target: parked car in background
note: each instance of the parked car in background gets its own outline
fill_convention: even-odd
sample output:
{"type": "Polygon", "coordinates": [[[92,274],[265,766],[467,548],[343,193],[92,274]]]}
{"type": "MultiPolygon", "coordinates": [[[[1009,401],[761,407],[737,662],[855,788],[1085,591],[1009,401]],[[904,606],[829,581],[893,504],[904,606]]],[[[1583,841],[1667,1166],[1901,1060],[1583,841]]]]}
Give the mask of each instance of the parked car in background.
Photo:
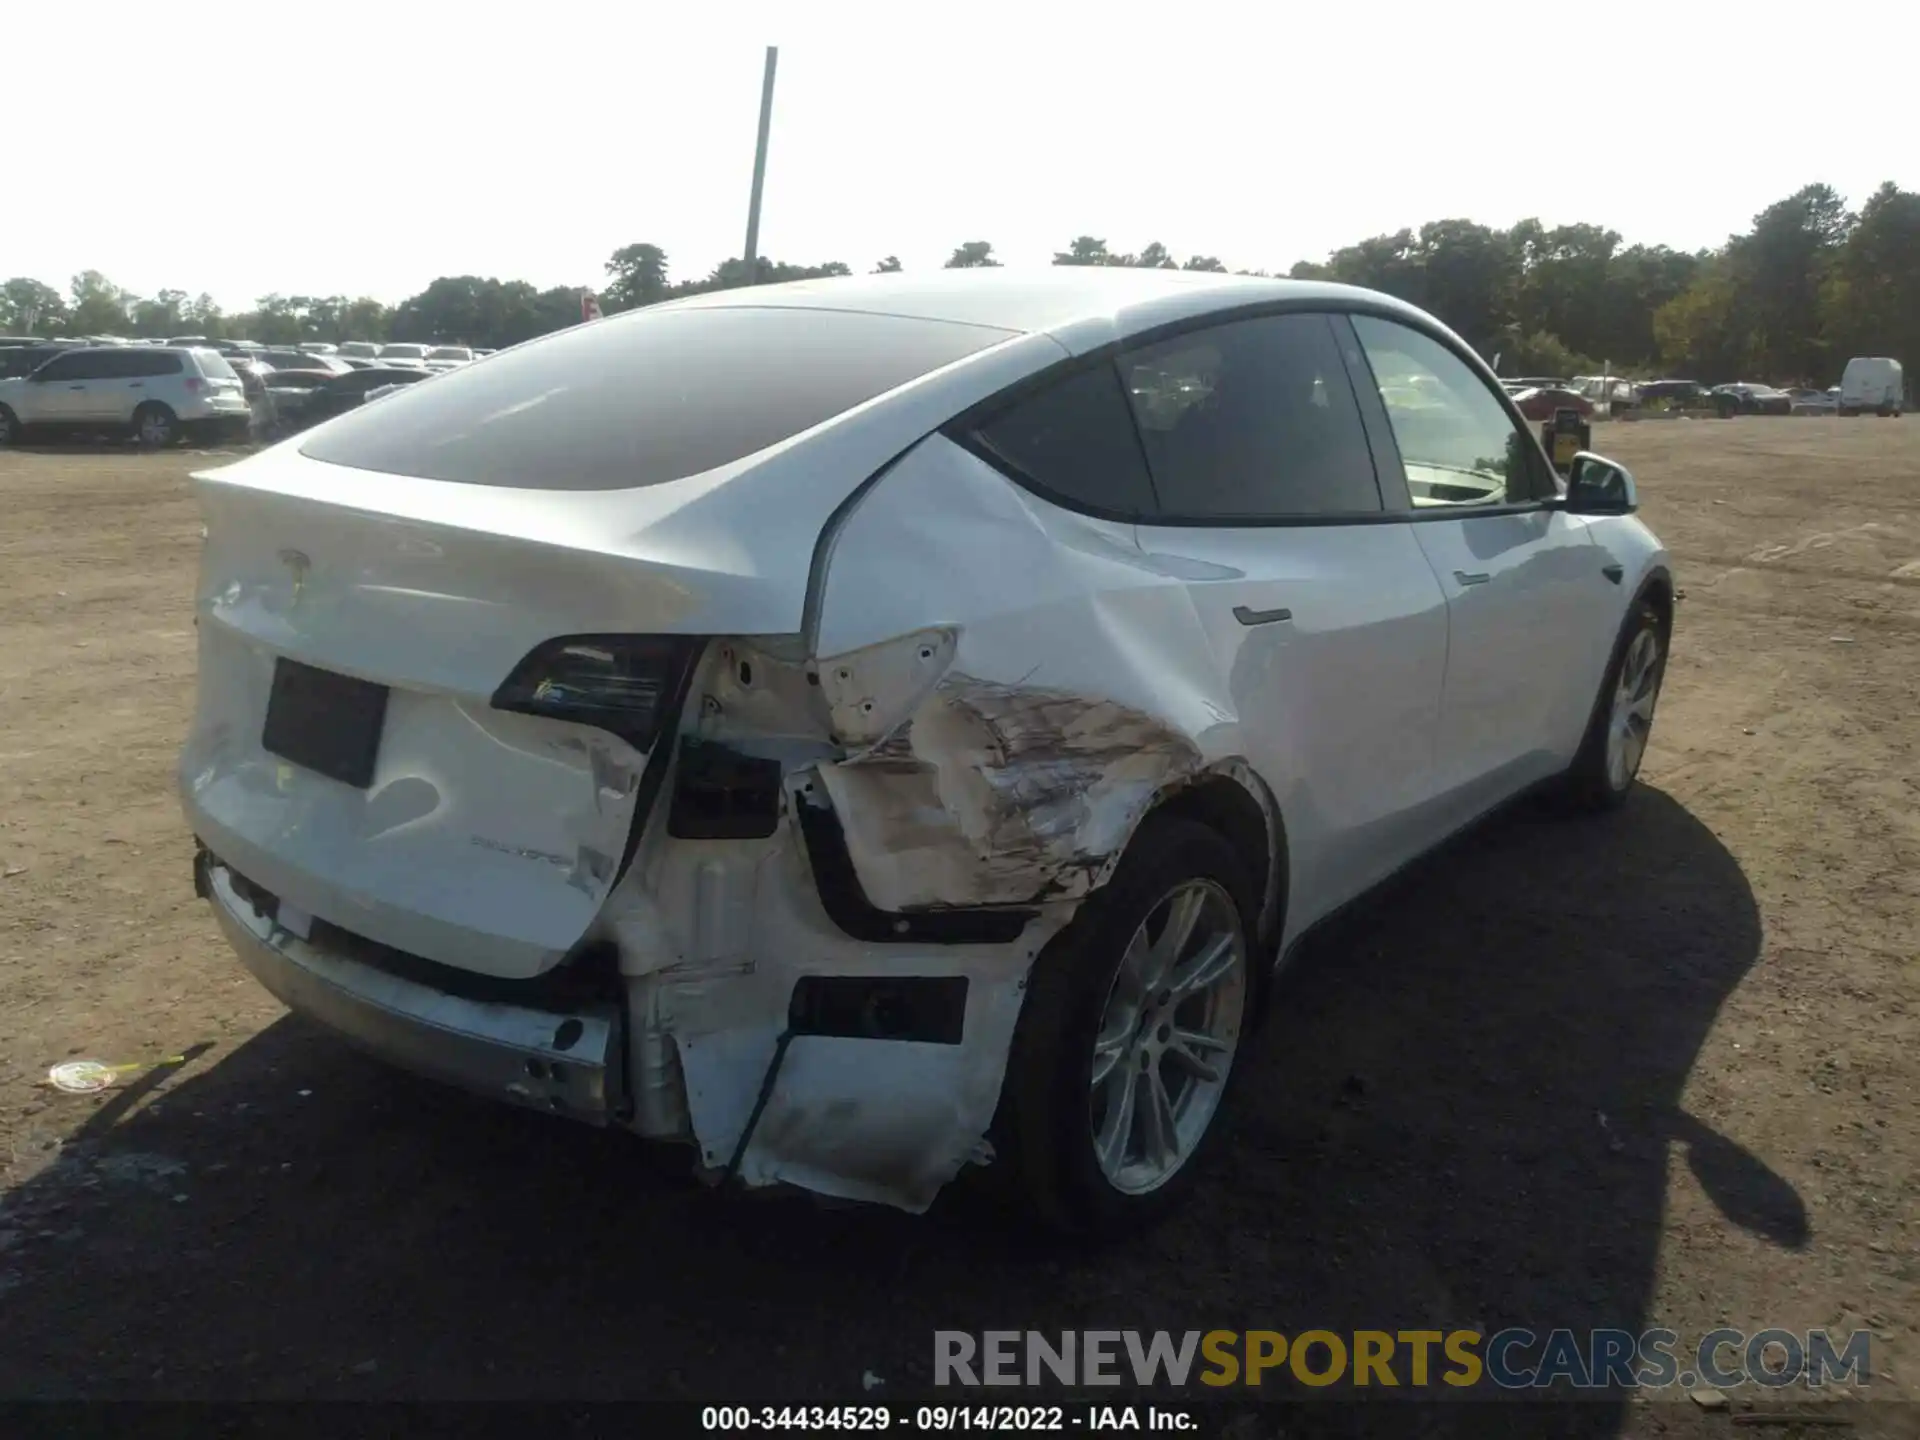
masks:
{"type": "Polygon", "coordinates": [[[343,373],[330,369],[314,368],[310,369],[274,369],[265,377],[265,388],[271,403],[271,423],[278,430],[302,428],[313,393],[343,373]]]}
{"type": "Polygon", "coordinates": [[[430,371],[439,372],[456,368],[473,361],[476,355],[469,347],[459,346],[444,346],[431,348],[424,358],[426,366],[430,371]]]}
{"type": "Polygon", "coordinates": [[[392,385],[408,385],[430,378],[425,368],[383,366],[366,369],[351,369],[335,376],[309,392],[301,410],[301,424],[311,425],[364,404],[370,391],[392,385]]]}
{"type": "Polygon", "coordinates": [[[296,349],[276,348],[255,352],[256,357],[278,370],[314,370],[337,374],[347,372],[351,367],[344,362],[330,355],[308,353],[296,349]]]}
{"type": "Polygon", "coordinates": [[[352,369],[364,369],[377,367],[381,363],[376,360],[358,356],[350,356],[342,355],[336,357],[346,366],[352,369]]]}
{"type": "Polygon", "coordinates": [[[272,367],[244,357],[223,357],[242,381],[244,393],[250,400],[264,393],[266,378],[273,373],[272,367]]]}
{"type": "Polygon", "coordinates": [[[1899,361],[1888,357],[1854,357],[1847,362],[1840,387],[1839,413],[1848,417],[1869,411],[1877,415],[1898,417],[1902,412],[1905,400],[1903,369],[1899,361]]]}
{"type": "MultiPolygon", "coordinates": [[[[196,593],[198,707],[176,769],[202,897],[245,966],[285,1004],[384,1058],[502,1101],[680,1143],[724,1180],[923,1210],[972,1163],[1054,1228],[1111,1235],[1175,1206],[1233,1110],[1229,1087],[1275,1076],[1244,1053],[1270,975],[1318,923],[1518,793],[1549,784],[1583,810],[1625,803],[1647,745],[1667,658],[1674,582],[1624,467],[1583,454],[1566,483],[1469,345],[1413,306],[1350,287],[1192,272],[1066,267],[823,280],[729,290],[568,328],[342,416],[302,440],[194,477],[206,532],[196,593]]],[[[1631,824],[1582,838],[1583,852],[1639,844],[1631,824]]],[[[1245,1109],[1280,1115],[1298,1096],[1241,1092],[1245,1109]]],[[[1505,984],[1498,955],[1474,983],[1505,984]]]]}
{"type": "Polygon", "coordinates": [[[1636,387],[1630,380],[1617,376],[1575,376],[1571,386],[1591,402],[1596,410],[1617,416],[1637,403],[1636,387]]]}
{"type": "Polygon", "coordinates": [[[340,358],[347,360],[373,360],[377,358],[382,347],[377,343],[364,341],[346,341],[341,344],[337,352],[340,358]]]}
{"type": "Polygon", "coordinates": [[[1590,419],[1595,413],[1595,404],[1584,395],[1572,389],[1557,387],[1537,387],[1511,393],[1514,405],[1528,420],[1538,422],[1550,420],[1559,409],[1573,409],[1584,419],[1590,419]]]}
{"type": "Polygon", "coordinates": [[[1768,385],[1751,382],[1736,382],[1714,387],[1712,394],[1729,402],[1733,413],[1759,415],[1789,415],[1792,409],[1792,398],[1787,392],[1768,385]]]}
{"type": "Polygon", "coordinates": [[[1791,413],[1797,415],[1831,415],[1837,413],[1839,406],[1837,394],[1833,391],[1807,388],[1797,388],[1788,390],[1791,402],[1791,413]]]}
{"type": "Polygon", "coordinates": [[[297,349],[304,353],[319,355],[333,355],[337,353],[338,347],[331,342],[312,341],[298,342],[297,349]]]}
{"type": "Polygon", "coordinates": [[[1636,386],[1639,403],[1644,406],[1660,403],[1684,405],[1703,405],[1710,400],[1712,392],[1700,382],[1689,379],[1662,379],[1642,382],[1636,386]]]}
{"type": "Polygon", "coordinates": [[[121,346],[72,349],[56,356],[25,377],[0,381],[0,444],[29,432],[58,433],[130,432],[148,446],[167,446],[189,434],[197,439],[230,439],[245,436],[252,419],[242,380],[224,358],[207,348],[121,346]]]}
{"type": "Polygon", "coordinates": [[[417,364],[423,364],[431,347],[426,345],[402,342],[384,345],[380,349],[377,358],[384,363],[401,361],[417,364]]]}

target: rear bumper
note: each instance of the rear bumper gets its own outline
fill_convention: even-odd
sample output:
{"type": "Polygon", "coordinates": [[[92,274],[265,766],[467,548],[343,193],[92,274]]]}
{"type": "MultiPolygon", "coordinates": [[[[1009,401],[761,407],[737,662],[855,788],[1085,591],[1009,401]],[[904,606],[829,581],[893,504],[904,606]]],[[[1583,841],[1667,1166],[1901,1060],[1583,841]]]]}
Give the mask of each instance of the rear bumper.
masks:
{"type": "Polygon", "coordinates": [[[209,901],[226,937],[254,978],[292,1010],[324,1026],[367,1053],[403,1069],[485,1096],[602,1125],[613,1119],[622,1030],[617,1006],[584,1007],[562,1012],[448,994],[304,940],[256,908],[234,883],[233,871],[203,850],[195,859],[195,889],[209,901]]]}

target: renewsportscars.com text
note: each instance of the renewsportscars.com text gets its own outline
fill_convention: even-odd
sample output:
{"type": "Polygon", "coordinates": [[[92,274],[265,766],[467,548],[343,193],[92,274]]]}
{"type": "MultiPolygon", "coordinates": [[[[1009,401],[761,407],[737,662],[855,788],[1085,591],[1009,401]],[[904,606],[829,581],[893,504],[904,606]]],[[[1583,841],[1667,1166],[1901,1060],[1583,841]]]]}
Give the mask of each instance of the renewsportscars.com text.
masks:
{"type": "Polygon", "coordinates": [[[1769,1388],[1866,1383],[1872,1373],[1869,1332],[1714,1330],[1687,1348],[1674,1330],[1589,1330],[1508,1328],[1488,1336],[1476,1330],[1244,1331],[1173,1332],[1136,1330],[935,1332],[934,1383],[938,1386],[1252,1386],[1286,1382],[1309,1386],[1581,1389],[1734,1388],[1748,1383],[1769,1388]]]}

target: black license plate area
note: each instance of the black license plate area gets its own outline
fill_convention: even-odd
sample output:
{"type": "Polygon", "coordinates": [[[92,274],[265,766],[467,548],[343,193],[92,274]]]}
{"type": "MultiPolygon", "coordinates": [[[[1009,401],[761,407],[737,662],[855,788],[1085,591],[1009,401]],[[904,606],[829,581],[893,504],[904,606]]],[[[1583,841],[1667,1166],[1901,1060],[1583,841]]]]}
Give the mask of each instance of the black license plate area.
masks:
{"type": "Polygon", "coordinates": [[[275,666],[262,736],[263,749],[330,778],[361,789],[371,787],[389,693],[385,686],[330,672],[280,657],[275,666]]]}

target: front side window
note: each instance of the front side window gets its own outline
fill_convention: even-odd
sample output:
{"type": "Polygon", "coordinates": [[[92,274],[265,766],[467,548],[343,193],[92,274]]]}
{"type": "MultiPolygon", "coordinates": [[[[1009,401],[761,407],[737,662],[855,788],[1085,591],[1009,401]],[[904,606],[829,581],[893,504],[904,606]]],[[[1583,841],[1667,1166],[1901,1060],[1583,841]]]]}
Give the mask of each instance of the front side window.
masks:
{"type": "Polygon", "coordinates": [[[37,378],[44,382],[72,381],[104,378],[109,361],[108,351],[76,351],[56,358],[37,371],[37,378]]]}
{"type": "Polygon", "coordinates": [[[1398,446],[1414,507],[1520,504],[1551,492],[1541,472],[1545,464],[1532,437],[1517,427],[1491,389],[1456,353],[1434,338],[1396,322],[1355,314],[1351,320],[1368,360],[1398,446]]]}
{"type": "Polygon", "coordinates": [[[1376,513],[1383,508],[1366,434],[1331,324],[1323,314],[1288,314],[1236,321],[1179,335],[1123,354],[1120,369],[1163,514],[1171,519],[1264,522],[1302,517],[1376,513]]]}

